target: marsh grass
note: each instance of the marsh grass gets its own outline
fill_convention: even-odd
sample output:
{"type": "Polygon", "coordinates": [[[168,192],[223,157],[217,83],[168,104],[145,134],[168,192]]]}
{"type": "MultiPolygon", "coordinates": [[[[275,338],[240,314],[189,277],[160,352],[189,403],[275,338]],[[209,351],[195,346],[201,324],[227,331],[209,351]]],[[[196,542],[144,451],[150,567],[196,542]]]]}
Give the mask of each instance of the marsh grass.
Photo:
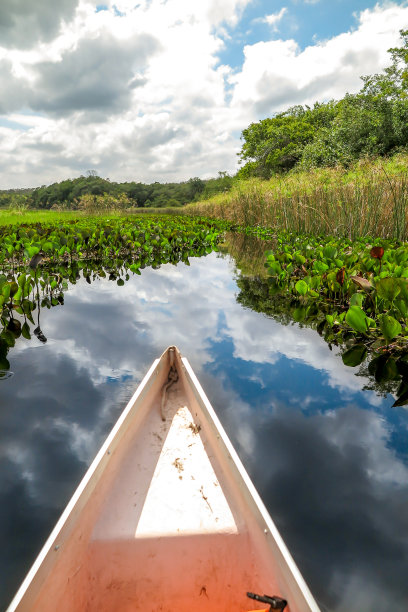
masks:
{"type": "Polygon", "coordinates": [[[14,209],[0,209],[0,226],[5,225],[9,225],[41,223],[46,223],[50,222],[54,223],[79,220],[86,218],[97,218],[99,219],[116,217],[127,217],[141,215],[150,215],[154,216],[161,215],[179,215],[184,213],[184,207],[165,207],[160,208],[132,208],[121,211],[115,210],[106,210],[101,212],[91,211],[93,212],[76,210],[46,210],[14,209]]]}
{"type": "Polygon", "coordinates": [[[404,240],[408,239],[408,155],[400,155],[386,162],[363,160],[348,170],[337,168],[294,173],[264,181],[254,179],[240,182],[227,194],[217,196],[208,201],[187,205],[186,212],[202,216],[223,218],[244,226],[256,225],[300,233],[327,234],[351,239],[367,235],[404,240]]]}

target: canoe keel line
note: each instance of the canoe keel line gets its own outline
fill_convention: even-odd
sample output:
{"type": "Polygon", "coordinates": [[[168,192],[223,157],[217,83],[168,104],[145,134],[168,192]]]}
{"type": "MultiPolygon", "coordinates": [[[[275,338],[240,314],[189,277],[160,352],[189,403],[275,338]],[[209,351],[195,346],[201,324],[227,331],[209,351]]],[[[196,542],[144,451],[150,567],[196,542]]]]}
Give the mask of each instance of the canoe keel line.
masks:
{"type": "Polygon", "coordinates": [[[258,605],[257,610],[284,610],[288,612],[320,612],[318,607],[212,408],[186,358],[182,357],[176,347],[170,347],[153,364],[98,453],[9,607],[8,612],[138,611],[161,612],[244,612],[258,605]],[[266,592],[278,595],[255,595],[266,592]]]}

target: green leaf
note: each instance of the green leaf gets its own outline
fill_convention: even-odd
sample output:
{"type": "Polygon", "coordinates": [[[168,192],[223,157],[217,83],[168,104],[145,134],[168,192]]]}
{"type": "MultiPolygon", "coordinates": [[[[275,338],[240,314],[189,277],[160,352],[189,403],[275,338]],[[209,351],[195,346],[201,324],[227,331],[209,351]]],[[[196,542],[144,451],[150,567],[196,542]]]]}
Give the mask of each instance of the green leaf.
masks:
{"type": "Polygon", "coordinates": [[[376,382],[381,383],[396,379],[399,375],[397,365],[394,359],[385,355],[380,355],[371,361],[368,366],[368,370],[370,374],[374,375],[376,382]]]}
{"type": "Polygon", "coordinates": [[[268,272],[269,275],[279,275],[282,271],[282,269],[279,263],[275,261],[269,263],[269,267],[268,272]]]}
{"type": "Polygon", "coordinates": [[[300,322],[304,320],[306,317],[307,312],[305,307],[299,307],[295,309],[292,314],[293,317],[296,322],[300,322]]]}
{"type": "Polygon", "coordinates": [[[22,332],[22,336],[27,339],[31,339],[30,330],[30,328],[27,322],[24,322],[21,332],[22,332]]]}
{"type": "Polygon", "coordinates": [[[307,283],[303,280],[299,280],[295,285],[295,288],[298,293],[303,296],[308,292],[308,287],[307,283]]]}
{"type": "Polygon", "coordinates": [[[408,309],[407,304],[404,300],[400,299],[401,300],[397,300],[395,304],[401,314],[404,319],[406,319],[408,315],[408,309]]]}
{"type": "Polygon", "coordinates": [[[6,302],[10,296],[11,285],[8,283],[6,283],[2,288],[2,294],[5,300],[6,302]]]}
{"type": "Polygon", "coordinates": [[[364,299],[364,295],[361,293],[354,293],[351,297],[350,301],[350,305],[353,306],[359,306],[361,309],[364,299]]]}
{"type": "Polygon", "coordinates": [[[346,366],[353,367],[360,365],[364,360],[367,353],[367,349],[365,345],[361,344],[356,344],[350,348],[342,354],[342,358],[343,362],[346,366]]]}
{"type": "Polygon", "coordinates": [[[375,288],[378,296],[390,302],[394,302],[393,301],[401,291],[399,280],[391,277],[382,278],[376,283],[375,288]]]}
{"type": "Polygon", "coordinates": [[[361,333],[367,333],[367,317],[363,310],[358,306],[354,305],[350,307],[345,316],[346,323],[353,329],[361,333]]]}
{"type": "Polygon", "coordinates": [[[408,386],[406,383],[402,383],[397,393],[397,399],[392,406],[392,407],[396,407],[403,406],[407,404],[408,404],[408,386]]]}
{"type": "Polygon", "coordinates": [[[387,342],[391,341],[393,339],[400,334],[401,334],[402,328],[400,324],[396,319],[389,315],[383,314],[379,316],[380,328],[387,342]]]}

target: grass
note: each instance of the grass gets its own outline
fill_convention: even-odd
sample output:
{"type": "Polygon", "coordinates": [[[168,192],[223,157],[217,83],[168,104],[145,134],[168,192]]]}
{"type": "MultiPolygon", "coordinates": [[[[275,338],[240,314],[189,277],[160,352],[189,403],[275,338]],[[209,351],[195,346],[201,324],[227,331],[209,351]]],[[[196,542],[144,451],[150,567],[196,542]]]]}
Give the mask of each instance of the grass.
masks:
{"type": "Polygon", "coordinates": [[[363,236],[372,236],[402,240],[408,239],[408,154],[399,154],[390,159],[362,160],[349,169],[337,168],[325,168],[276,176],[266,182],[256,179],[239,181],[229,193],[216,196],[209,200],[188,205],[184,209],[189,214],[227,219],[242,226],[255,226],[270,227],[279,231],[289,231],[312,234],[328,234],[352,239],[363,236]]]}
{"type": "Polygon", "coordinates": [[[115,217],[129,217],[133,215],[171,215],[171,216],[183,214],[185,208],[175,207],[162,208],[137,208],[120,211],[116,210],[104,211],[103,213],[79,211],[78,210],[68,211],[46,210],[18,209],[0,209],[0,226],[9,225],[41,223],[46,223],[50,222],[55,223],[78,219],[91,218],[95,217],[101,219],[115,217]]]}

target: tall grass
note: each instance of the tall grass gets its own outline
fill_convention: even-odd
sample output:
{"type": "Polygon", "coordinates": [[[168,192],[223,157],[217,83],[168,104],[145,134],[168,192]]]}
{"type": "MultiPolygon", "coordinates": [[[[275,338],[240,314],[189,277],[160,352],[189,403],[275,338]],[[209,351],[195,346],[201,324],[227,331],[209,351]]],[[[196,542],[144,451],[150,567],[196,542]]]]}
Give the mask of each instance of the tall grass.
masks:
{"type": "Polygon", "coordinates": [[[408,155],[401,155],[389,161],[364,161],[349,169],[323,169],[275,177],[269,181],[251,180],[239,182],[228,194],[214,197],[210,200],[186,206],[187,213],[228,219],[241,225],[257,225],[301,233],[326,234],[350,238],[366,235],[408,240],[408,155]]]}

